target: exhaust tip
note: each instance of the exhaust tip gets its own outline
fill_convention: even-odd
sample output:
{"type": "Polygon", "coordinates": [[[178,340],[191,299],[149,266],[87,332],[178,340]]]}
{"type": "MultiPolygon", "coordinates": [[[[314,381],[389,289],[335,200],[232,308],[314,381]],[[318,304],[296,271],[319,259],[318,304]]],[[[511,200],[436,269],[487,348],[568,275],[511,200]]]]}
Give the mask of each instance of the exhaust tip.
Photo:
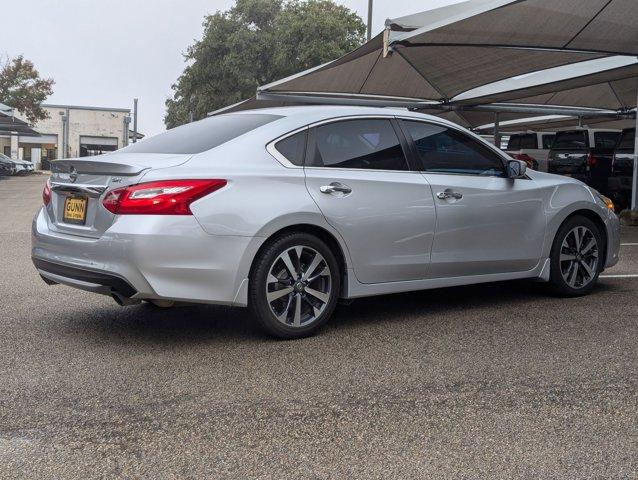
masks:
{"type": "Polygon", "coordinates": [[[126,297],[122,295],[117,292],[113,291],[111,294],[112,298],[115,300],[118,305],[122,306],[126,306],[137,305],[141,303],[141,300],[133,299],[129,297],[126,297]]]}

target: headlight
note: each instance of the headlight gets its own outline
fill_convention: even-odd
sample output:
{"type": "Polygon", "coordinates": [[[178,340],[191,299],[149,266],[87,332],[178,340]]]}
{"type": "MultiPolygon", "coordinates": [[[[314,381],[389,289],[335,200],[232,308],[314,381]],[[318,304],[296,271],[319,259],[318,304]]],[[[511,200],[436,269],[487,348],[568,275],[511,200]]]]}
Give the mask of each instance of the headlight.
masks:
{"type": "Polygon", "coordinates": [[[597,192],[597,195],[602,202],[604,203],[608,210],[613,211],[611,212],[615,211],[615,207],[613,201],[609,198],[608,197],[597,192]]]}

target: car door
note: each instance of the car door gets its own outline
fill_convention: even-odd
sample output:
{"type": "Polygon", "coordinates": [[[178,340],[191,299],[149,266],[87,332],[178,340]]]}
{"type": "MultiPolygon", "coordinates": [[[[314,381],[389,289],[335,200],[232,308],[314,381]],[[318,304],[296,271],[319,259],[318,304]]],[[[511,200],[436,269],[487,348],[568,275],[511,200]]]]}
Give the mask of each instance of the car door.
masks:
{"type": "Polygon", "coordinates": [[[426,279],[435,225],[435,210],[431,189],[420,172],[411,169],[406,157],[407,144],[401,136],[398,125],[393,118],[358,117],[348,119],[334,120],[312,127],[309,132],[305,169],[307,189],[327,220],[344,239],[351,257],[356,278],[366,284],[426,279]]]}
{"type": "Polygon", "coordinates": [[[516,179],[505,178],[505,159],[488,146],[466,133],[445,125],[402,119],[401,125],[410,141],[413,154],[421,161],[424,176],[432,187],[437,215],[436,231],[431,254],[430,277],[440,278],[527,271],[535,267],[540,260],[546,225],[542,197],[530,178],[516,179]]]}

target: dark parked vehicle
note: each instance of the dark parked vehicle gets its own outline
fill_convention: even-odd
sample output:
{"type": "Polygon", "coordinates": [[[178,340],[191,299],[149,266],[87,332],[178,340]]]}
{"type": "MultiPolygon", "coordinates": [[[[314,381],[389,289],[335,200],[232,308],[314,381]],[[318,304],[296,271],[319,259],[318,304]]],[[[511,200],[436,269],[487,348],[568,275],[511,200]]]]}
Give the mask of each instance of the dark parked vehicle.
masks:
{"type": "Polygon", "coordinates": [[[623,130],[613,155],[611,175],[609,179],[609,185],[610,195],[616,204],[621,209],[628,208],[631,200],[635,143],[635,128],[623,130]]]}
{"type": "Polygon", "coordinates": [[[611,172],[611,167],[614,151],[621,134],[620,130],[600,130],[584,128],[557,132],[548,157],[548,172],[572,177],[582,181],[602,193],[608,194],[608,182],[611,172]]]}

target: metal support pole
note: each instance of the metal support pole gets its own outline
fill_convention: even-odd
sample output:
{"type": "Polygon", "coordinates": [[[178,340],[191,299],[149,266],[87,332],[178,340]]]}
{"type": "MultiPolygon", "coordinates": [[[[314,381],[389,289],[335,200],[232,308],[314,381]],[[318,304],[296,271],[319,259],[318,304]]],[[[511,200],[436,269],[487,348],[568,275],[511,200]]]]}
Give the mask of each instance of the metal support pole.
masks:
{"type": "Polygon", "coordinates": [[[581,127],[583,126],[583,118],[584,117],[580,116],[578,118],[578,126],[581,127]]]}
{"type": "Polygon", "coordinates": [[[65,144],[65,158],[69,158],[71,156],[70,153],[70,110],[67,106],[65,115],[66,119],[66,123],[65,144]]]}
{"type": "Polygon", "coordinates": [[[138,98],[134,98],[134,109],[133,130],[133,143],[136,143],[137,139],[138,128],[138,98]]]}
{"type": "MultiPolygon", "coordinates": [[[[633,168],[632,189],[631,210],[637,210],[638,184],[638,108],[637,106],[636,117],[635,144],[634,145],[634,163],[633,168]]],[[[638,95],[637,97],[637,105],[638,103],[638,95]]]]}
{"type": "Polygon", "coordinates": [[[371,38],[372,26],[372,18],[373,4],[373,0],[368,0],[368,7],[367,28],[367,38],[368,42],[371,38]]]}
{"type": "Polygon", "coordinates": [[[498,148],[500,148],[500,137],[499,126],[500,128],[499,121],[499,112],[494,113],[494,145],[498,148]]]}

